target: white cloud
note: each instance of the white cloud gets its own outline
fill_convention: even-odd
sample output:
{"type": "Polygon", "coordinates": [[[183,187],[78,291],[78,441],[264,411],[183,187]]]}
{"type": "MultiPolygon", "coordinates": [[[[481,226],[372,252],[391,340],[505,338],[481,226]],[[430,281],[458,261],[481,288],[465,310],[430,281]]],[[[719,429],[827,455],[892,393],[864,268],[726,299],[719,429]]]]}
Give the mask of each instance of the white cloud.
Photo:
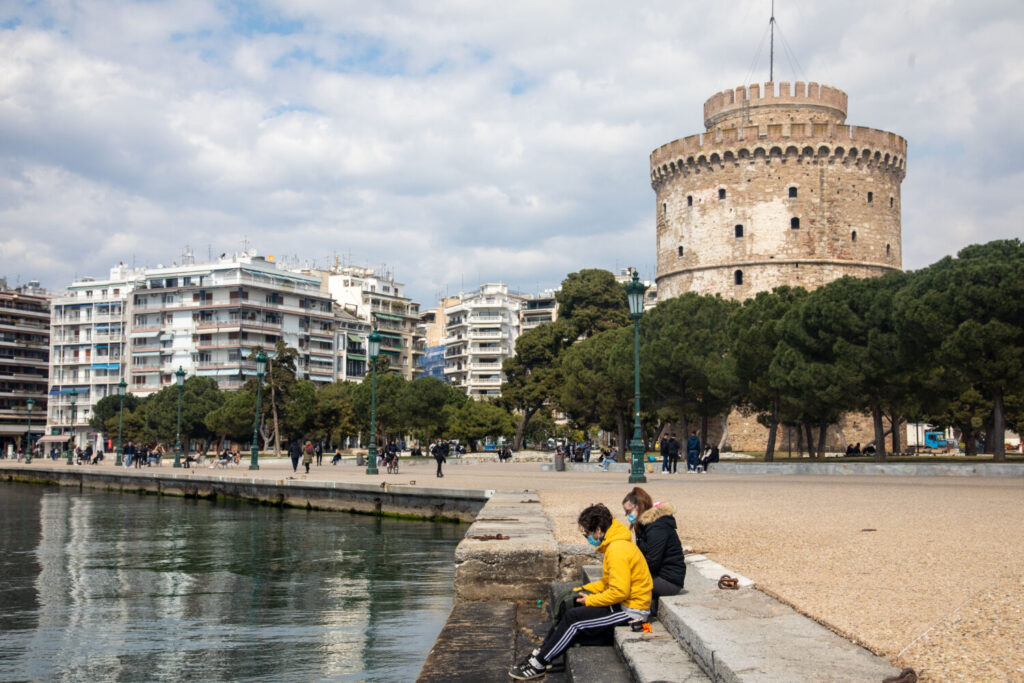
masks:
{"type": "MultiPolygon", "coordinates": [[[[751,75],[751,66],[766,25],[766,3],[751,0],[722,6],[662,1],[633,7],[614,2],[430,3],[367,3],[303,0],[234,5],[209,1],[114,3],[35,3],[0,12],[0,86],[0,274],[34,277],[55,288],[68,284],[68,274],[103,274],[116,261],[171,262],[187,243],[201,256],[240,249],[244,239],[266,252],[327,264],[337,257],[372,265],[387,263],[426,306],[439,291],[453,291],[498,277],[522,289],[554,286],[570,270],[637,264],[654,274],[654,200],[648,181],[648,153],[666,141],[702,131],[702,102],[715,91],[767,78],[766,49],[751,75]]],[[[895,131],[909,140],[909,159],[903,197],[905,267],[920,267],[971,242],[1021,235],[1024,134],[1017,121],[1024,99],[1024,65],[1011,50],[1024,25],[1024,9],[1016,2],[843,3],[834,0],[777,7],[788,49],[777,43],[777,80],[815,80],[845,89],[850,95],[850,123],[895,131]]]]}

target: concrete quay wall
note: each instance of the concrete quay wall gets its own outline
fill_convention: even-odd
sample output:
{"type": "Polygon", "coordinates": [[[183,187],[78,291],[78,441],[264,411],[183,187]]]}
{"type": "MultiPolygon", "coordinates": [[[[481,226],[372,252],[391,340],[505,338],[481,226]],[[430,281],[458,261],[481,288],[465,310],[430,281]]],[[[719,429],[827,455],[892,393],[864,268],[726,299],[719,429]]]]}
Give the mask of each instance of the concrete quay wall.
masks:
{"type": "Polygon", "coordinates": [[[1011,463],[882,463],[827,461],[811,461],[805,462],[720,462],[709,466],[709,473],[722,474],[815,475],[897,476],[1024,477],[1024,465],[1011,463]]]}
{"type": "Polygon", "coordinates": [[[233,476],[201,475],[186,473],[153,474],[115,473],[45,467],[4,466],[0,463],[0,478],[13,481],[198,498],[231,498],[272,505],[393,516],[407,516],[430,519],[472,522],[493,494],[492,490],[450,489],[397,484],[390,485],[337,482],[317,482],[286,479],[274,480],[233,476]]]}

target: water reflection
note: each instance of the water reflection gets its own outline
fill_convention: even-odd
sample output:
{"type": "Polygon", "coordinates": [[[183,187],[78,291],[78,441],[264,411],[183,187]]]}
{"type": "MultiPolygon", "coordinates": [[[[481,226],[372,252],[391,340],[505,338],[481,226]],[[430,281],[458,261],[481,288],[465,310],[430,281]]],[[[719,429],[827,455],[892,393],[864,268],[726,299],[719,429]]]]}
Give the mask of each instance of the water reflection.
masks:
{"type": "Polygon", "coordinates": [[[247,505],[0,484],[0,680],[413,680],[451,608],[453,550],[465,528],[455,525],[388,520],[341,514],[276,509],[247,505]]]}

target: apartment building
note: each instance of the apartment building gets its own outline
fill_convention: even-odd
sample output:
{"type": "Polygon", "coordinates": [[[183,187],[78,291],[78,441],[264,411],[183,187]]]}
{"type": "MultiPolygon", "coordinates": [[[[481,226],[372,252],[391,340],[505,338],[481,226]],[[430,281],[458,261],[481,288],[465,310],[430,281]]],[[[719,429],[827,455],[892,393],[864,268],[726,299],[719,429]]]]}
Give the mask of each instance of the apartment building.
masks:
{"type": "Polygon", "coordinates": [[[88,425],[94,405],[104,397],[116,394],[118,384],[125,375],[125,366],[130,298],[133,291],[144,283],[145,269],[134,269],[120,264],[110,269],[109,278],[101,280],[87,277],[73,283],[64,293],[51,299],[49,373],[49,397],[46,421],[48,435],[71,435],[74,444],[84,446],[91,431],[88,425]],[[75,408],[72,415],[72,394],[75,408]]]}
{"type": "Polygon", "coordinates": [[[188,374],[215,378],[221,390],[239,389],[255,372],[255,363],[249,356],[257,346],[272,354],[278,340],[297,350],[296,377],[319,383],[334,382],[336,365],[334,315],[330,299],[321,292],[319,279],[285,270],[252,251],[238,255],[223,255],[216,262],[146,269],[142,285],[131,293],[128,359],[128,391],[144,396],[172,383],[179,366],[188,374]]]}
{"type": "Polygon", "coordinates": [[[444,374],[449,382],[465,391],[472,399],[500,395],[503,378],[501,367],[504,359],[514,355],[515,341],[519,333],[519,318],[523,297],[510,293],[506,285],[498,283],[482,284],[476,292],[460,296],[460,303],[444,308],[447,319],[444,356],[446,363],[444,374]]]}
{"type": "Polygon", "coordinates": [[[520,333],[523,333],[540,325],[546,323],[554,322],[557,318],[558,307],[556,297],[556,293],[553,289],[541,293],[524,296],[519,313],[520,333]]]}
{"type": "Polygon", "coordinates": [[[367,338],[371,331],[370,325],[353,314],[335,304],[335,317],[337,360],[336,371],[336,378],[340,381],[361,381],[369,371],[367,352],[367,338]]]}
{"type": "Polygon", "coordinates": [[[50,298],[35,280],[24,286],[9,288],[6,279],[0,277],[0,448],[6,452],[8,448],[25,447],[29,427],[27,402],[30,398],[33,402],[31,431],[33,443],[44,434],[47,411],[47,380],[49,372],[50,298]]]}
{"type": "Polygon", "coordinates": [[[391,368],[411,381],[421,374],[419,360],[426,350],[423,340],[417,329],[420,316],[420,304],[403,295],[404,285],[396,281],[386,272],[377,273],[374,269],[348,265],[334,267],[327,270],[302,270],[311,276],[321,278],[323,288],[338,305],[378,330],[382,337],[380,354],[388,359],[391,368]]]}

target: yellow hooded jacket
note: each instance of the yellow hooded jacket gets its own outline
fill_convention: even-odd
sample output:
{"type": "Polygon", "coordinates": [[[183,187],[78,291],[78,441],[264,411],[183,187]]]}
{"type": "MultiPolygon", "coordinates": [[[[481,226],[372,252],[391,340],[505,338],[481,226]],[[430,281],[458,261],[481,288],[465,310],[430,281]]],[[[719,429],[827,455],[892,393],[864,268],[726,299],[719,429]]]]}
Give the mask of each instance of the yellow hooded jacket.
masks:
{"type": "Polygon", "coordinates": [[[644,556],[631,539],[630,531],[617,520],[613,520],[597,550],[604,555],[601,579],[583,586],[582,589],[590,592],[585,598],[585,605],[592,607],[609,606],[621,603],[625,607],[638,610],[650,610],[653,584],[644,556]]]}

